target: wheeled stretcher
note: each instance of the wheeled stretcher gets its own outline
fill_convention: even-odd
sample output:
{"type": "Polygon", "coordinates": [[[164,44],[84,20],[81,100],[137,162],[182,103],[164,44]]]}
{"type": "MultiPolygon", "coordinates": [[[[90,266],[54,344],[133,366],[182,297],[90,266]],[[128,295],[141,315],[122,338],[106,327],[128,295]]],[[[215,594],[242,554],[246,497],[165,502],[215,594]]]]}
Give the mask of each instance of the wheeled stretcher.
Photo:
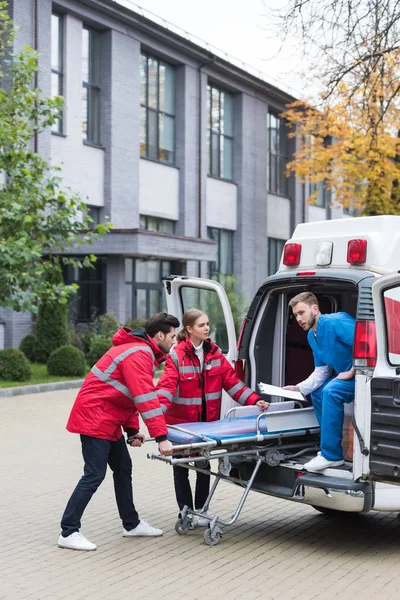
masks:
{"type": "Polygon", "coordinates": [[[258,407],[233,408],[226,414],[224,419],[213,422],[202,422],[168,426],[168,438],[174,445],[174,452],[172,457],[162,456],[158,453],[151,453],[146,457],[195,471],[210,474],[215,477],[205,504],[199,512],[185,506],[175,526],[176,532],[181,535],[188,533],[196,516],[201,516],[210,521],[204,535],[205,542],[211,546],[216,545],[223,534],[221,526],[235,523],[251,490],[262,492],[262,487],[258,483],[257,475],[262,464],[274,466],[287,457],[292,460],[317,449],[319,428],[313,407],[293,409],[293,403],[283,402],[271,406],[267,411],[260,413],[258,407]],[[209,512],[210,504],[218,485],[221,480],[240,485],[244,490],[236,509],[231,518],[225,519],[209,512]],[[236,467],[241,461],[251,465],[250,469],[246,469],[247,476],[243,478],[241,470],[236,467]],[[216,463],[216,468],[211,467],[216,463]]]}

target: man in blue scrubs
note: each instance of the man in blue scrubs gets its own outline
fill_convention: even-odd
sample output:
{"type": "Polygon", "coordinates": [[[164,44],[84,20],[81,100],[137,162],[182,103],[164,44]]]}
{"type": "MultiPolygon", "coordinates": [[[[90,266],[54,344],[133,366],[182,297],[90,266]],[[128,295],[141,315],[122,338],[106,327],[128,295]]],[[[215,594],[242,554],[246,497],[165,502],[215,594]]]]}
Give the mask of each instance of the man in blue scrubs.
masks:
{"type": "Polygon", "coordinates": [[[289,304],[298,323],[308,333],[307,338],[313,352],[315,370],[309,377],[295,386],[287,386],[283,389],[299,391],[305,396],[310,393],[315,412],[321,429],[321,452],[303,466],[307,471],[318,472],[330,467],[344,465],[342,446],[342,435],[344,412],[344,404],[354,400],[355,386],[354,369],[352,365],[352,355],[355,330],[355,319],[344,312],[328,314],[321,314],[316,296],[310,292],[303,292],[294,297],[289,304]]]}

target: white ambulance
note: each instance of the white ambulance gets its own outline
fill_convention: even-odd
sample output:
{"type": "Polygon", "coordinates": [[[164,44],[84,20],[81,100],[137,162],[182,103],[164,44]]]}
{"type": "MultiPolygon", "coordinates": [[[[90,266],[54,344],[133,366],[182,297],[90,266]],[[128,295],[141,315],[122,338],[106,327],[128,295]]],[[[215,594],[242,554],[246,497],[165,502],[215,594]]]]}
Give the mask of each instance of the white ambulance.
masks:
{"type": "MultiPolygon", "coordinates": [[[[212,335],[222,347],[245,383],[258,392],[259,381],[281,386],[295,384],[307,378],[314,368],[312,354],[303,331],[292,316],[289,304],[290,298],[303,291],[312,291],[319,300],[322,313],[345,311],[357,319],[352,362],[357,372],[355,398],[346,411],[343,441],[345,465],[317,473],[307,473],[300,466],[315,456],[319,446],[319,433],[310,433],[305,447],[304,439],[288,438],[261,468],[253,488],[258,492],[308,504],[325,513],[383,511],[400,511],[400,378],[400,216],[378,216],[298,224],[292,237],[285,245],[278,272],[265,280],[254,297],[243,324],[237,345],[233,319],[226,293],[222,286],[215,281],[171,275],[164,282],[169,312],[181,318],[183,312],[194,306],[205,307],[212,321],[218,321],[216,330],[212,335]]],[[[242,460],[234,466],[236,478],[246,481],[253,467],[242,460]]],[[[223,412],[231,405],[225,401],[223,412]]]]}

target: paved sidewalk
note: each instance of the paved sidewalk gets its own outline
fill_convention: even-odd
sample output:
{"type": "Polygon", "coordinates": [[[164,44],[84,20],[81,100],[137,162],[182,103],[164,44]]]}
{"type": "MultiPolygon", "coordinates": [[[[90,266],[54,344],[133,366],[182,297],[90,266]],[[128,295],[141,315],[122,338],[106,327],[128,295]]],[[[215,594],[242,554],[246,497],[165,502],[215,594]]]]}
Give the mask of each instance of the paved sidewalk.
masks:
{"type": "MultiPolygon", "coordinates": [[[[134,461],[135,499],[141,516],[165,532],[161,539],[123,539],[113,494],[112,481],[109,475],[92,500],[84,516],[82,532],[99,546],[96,552],[86,553],[62,550],[57,547],[60,517],[66,502],[81,473],[82,466],[78,436],[65,432],[65,424],[76,390],[61,390],[51,392],[0,399],[1,446],[0,467],[1,494],[0,600],[17,600],[112,599],[120,597],[142,600],[237,600],[292,600],[348,600],[353,599],[396,600],[400,599],[400,523],[394,514],[374,513],[358,517],[353,515],[344,520],[326,517],[309,507],[278,500],[255,493],[251,493],[237,524],[226,528],[223,540],[215,548],[205,545],[202,538],[203,530],[198,529],[185,536],[178,536],[173,529],[177,514],[173,492],[171,467],[145,458],[150,447],[130,450],[134,461]]],[[[232,485],[221,483],[214,506],[225,516],[231,516],[242,491],[232,485]]]]}

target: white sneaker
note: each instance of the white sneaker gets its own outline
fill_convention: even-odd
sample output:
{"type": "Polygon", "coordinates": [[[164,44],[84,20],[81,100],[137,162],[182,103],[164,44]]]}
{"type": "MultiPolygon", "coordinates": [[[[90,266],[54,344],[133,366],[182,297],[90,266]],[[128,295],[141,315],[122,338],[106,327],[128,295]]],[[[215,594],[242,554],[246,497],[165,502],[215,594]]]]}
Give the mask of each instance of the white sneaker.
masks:
{"type": "Polygon", "coordinates": [[[64,537],[60,534],[58,542],[58,546],[61,548],[76,550],[87,551],[91,551],[96,550],[97,546],[93,543],[92,543],[87,539],[79,532],[75,532],[70,535],[66,537],[64,537]]]}
{"type": "Polygon", "coordinates": [[[123,537],[142,537],[159,536],[163,535],[163,531],[160,529],[154,528],[144,520],[141,520],[136,528],[128,531],[124,528],[123,531],[123,537]]]}
{"type": "MultiPolygon", "coordinates": [[[[207,527],[210,522],[211,524],[211,519],[208,519],[204,516],[199,516],[197,521],[197,525],[200,527],[207,527]]],[[[208,515],[207,511],[206,513],[205,511],[204,515],[208,515]]]]}
{"type": "Polygon", "coordinates": [[[303,469],[304,469],[310,472],[317,472],[322,471],[330,467],[334,467],[339,466],[344,464],[344,460],[330,461],[325,458],[321,455],[319,455],[303,465],[303,469]]]}

